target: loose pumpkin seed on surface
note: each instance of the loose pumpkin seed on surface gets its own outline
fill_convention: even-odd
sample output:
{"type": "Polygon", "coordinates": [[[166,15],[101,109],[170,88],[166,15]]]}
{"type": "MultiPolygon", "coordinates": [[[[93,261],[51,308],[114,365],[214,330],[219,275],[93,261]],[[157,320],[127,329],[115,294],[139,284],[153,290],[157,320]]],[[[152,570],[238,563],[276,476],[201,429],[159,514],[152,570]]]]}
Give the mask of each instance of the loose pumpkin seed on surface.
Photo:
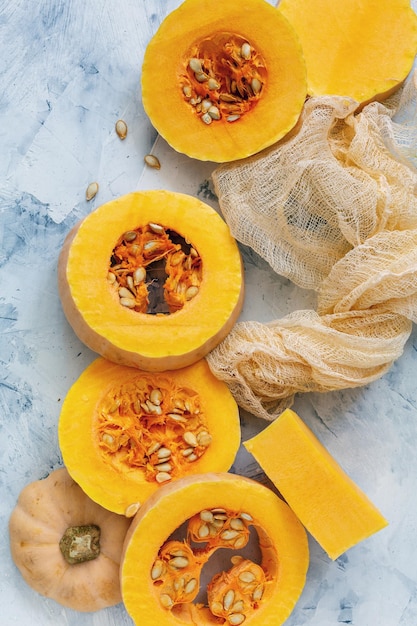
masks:
{"type": "Polygon", "coordinates": [[[118,119],[115,125],[115,129],[117,134],[121,140],[125,139],[128,133],[128,129],[127,125],[125,121],[121,119],[118,119]]]}
{"type": "Polygon", "coordinates": [[[159,169],[161,168],[161,164],[159,160],[156,156],[151,154],[147,154],[146,156],[145,154],[144,160],[145,164],[152,168],[160,170],[159,169]]]}
{"type": "Polygon", "coordinates": [[[87,201],[91,201],[97,194],[99,189],[99,186],[97,182],[93,182],[88,185],[88,186],[85,193],[87,201]]]}

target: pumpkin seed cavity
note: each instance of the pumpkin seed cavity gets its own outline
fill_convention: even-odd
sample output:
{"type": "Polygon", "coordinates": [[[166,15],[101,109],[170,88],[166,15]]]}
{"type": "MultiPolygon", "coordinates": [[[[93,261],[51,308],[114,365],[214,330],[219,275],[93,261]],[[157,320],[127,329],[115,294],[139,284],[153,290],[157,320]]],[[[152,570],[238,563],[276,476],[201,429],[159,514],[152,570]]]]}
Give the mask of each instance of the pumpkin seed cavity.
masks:
{"type": "Polygon", "coordinates": [[[197,250],[179,234],[155,222],[124,232],[113,249],[109,264],[108,279],[110,288],[117,292],[120,305],[135,312],[153,314],[169,314],[179,310],[199,293],[202,277],[202,260],[197,250]]]}
{"type": "MultiPolygon", "coordinates": [[[[242,549],[249,541],[249,528],[253,521],[249,513],[232,511],[220,507],[200,511],[187,521],[186,538],[182,541],[170,539],[161,547],[151,569],[150,575],[162,607],[167,610],[175,609],[176,605],[193,602],[197,597],[200,586],[200,579],[202,568],[216,550],[220,548],[242,549]]],[[[207,605],[213,616],[222,620],[226,625],[237,626],[242,623],[256,611],[262,600],[268,576],[260,565],[238,554],[231,557],[231,568],[215,575],[207,586],[207,605]]]]}
{"type": "Polygon", "coordinates": [[[62,554],[67,563],[71,564],[77,564],[92,560],[98,557],[100,553],[100,528],[96,525],[84,525],[80,526],[74,526],[67,528],[60,541],[59,546],[62,554]]]}
{"type": "Polygon", "coordinates": [[[179,82],[183,98],[190,106],[192,110],[206,125],[210,125],[213,121],[225,121],[229,123],[235,122],[254,108],[261,97],[265,85],[267,73],[265,62],[261,55],[246,38],[230,33],[219,33],[210,39],[206,39],[192,46],[183,63],[185,69],[180,73],[179,82]]]}
{"type": "Polygon", "coordinates": [[[141,471],[147,481],[161,484],[187,473],[190,464],[201,458],[211,444],[212,438],[207,426],[199,395],[191,389],[179,386],[168,376],[141,373],[137,377],[111,390],[103,397],[98,406],[96,428],[98,435],[98,446],[105,459],[116,467],[123,466],[141,471]]]}

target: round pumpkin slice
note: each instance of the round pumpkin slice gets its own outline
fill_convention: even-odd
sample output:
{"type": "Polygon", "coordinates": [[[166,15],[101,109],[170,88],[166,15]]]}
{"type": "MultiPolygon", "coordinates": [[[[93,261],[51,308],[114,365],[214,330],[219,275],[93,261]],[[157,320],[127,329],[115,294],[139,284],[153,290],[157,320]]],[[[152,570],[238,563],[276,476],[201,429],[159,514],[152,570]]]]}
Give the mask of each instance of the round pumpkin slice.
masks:
{"type": "Polygon", "coordinates": [[[65,240],[58,262],[58,284],[63,310],[75,333],[92,350],[112,361],[150,371],[163,371],[187,366],[202,358],[225,337],[237,319],[243,303],[243,271],[239,249],[225,222],[214,209],[192,196],[166,191],[146,191],[128,194],[99,207],[74,227],[65,240]]]}
{"type": "Polygon", "coordinates": [[[86,612],[99,610],[116,604],[122,601],[119,578],[119,567],[124,539],[131,520],[123,516],[110,512],[92,501],[72,479],[64,467],[51,472],[47,478],[30,483],[24,487],[10,516],[9,529],[11,555],[24,580],[38,593],[74,610],[86,612]]]}
{"type": "Polygon", "coordinates": [[[256,626],[280,626],[290,615],[304,587],[309,559],[308,543],[305,530],[289,506],[267,487],[248,478],[228,473],[211,473],[186,477],[162,488],[149,499],[136,515],[126,536],[120,574],[124,605],[135,623],[142,626],[173,626],[187,623],[199,626],[222,624],[230,626],[246,623],[256,626]],[[216,572],[208,582],[207,572],[216,572]],[[221,561],[225,553],[230,559],[221,561]]]}
{"type": "Polygon", "coordinates": [[[417,50],[417,17],[408,0],[350,0],[346,2],[331,0],[279,0],[278,9],[290,22],[299,36],[306,62],[308,91],[310,96],[337,95],[352,98],[363,105],[372,100],[383,100],[397,90],[411,70],[417,50]]]}
{"type": "Polygon", "coordinates": [[[72,477],[92,499],[111,511],[131,516],[135,514],[141,504],[164,483],[174,481],[182,476],[210,471],[227,471],[232,465],[240,444],[240,427],[238,407],[227,386],[211,373],[205,359],[185,368],[172,371],[153,373],[118,365],[99,357],[80,376],[67,393],[60,415],[58,432],[60,449],[66,466],[72,477]]]}
{"type": "Polygon", "coordinates": [[[295,125],[300,115],[306,96],[306,81],[304,59],[295,31],[281,13],[264,0],[251,0],[243,5],[240,0],[230,0],[214,5],[206,0],[185,0],[179,7],[167,16],[147,46],[142,69],[142,99],[145,110],[155,128],[175,150],[202,161],[227,162],[249,156],[271,145],[287,134],[295,125]]]}

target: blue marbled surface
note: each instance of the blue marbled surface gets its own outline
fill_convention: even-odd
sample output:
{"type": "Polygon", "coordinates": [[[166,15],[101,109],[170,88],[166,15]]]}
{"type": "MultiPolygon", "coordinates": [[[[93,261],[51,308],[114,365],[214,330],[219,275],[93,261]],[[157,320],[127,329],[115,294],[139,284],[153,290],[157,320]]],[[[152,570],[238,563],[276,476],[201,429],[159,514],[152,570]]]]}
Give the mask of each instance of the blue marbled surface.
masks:
{"type": "MultiPolygon", "coordinates": [[[[160,138],[153,149],[162,161],[161,171],[143,170],[143,156],[151,150],[156,135],[144,113],[140,101],[140,68],[145,46],[165,15],[181,3],[177,0],[87,0],[0,0],[1,149],[0,154],[0,489],[0,626],[132,626],[122,605],[93,614],[78,614],[38,595],[24,583],[9,555],[7,522],[20,491],[28,482],[45,476],[62,463],[57,441],[57,420],[66,391],[95,356],[79,342],[65,320],[57,294],[56,259],[65,236],[74,223],[101,203],[136,189],[167,188],[196,195],[216,207],[209,181],[212,165],[197,163],[173,152],[160,138]],[[122,143],[114,133],[114,122],[121,117],[129,123],[129,136],[122,143]],[[100,183],[99,194],[90,204],[84,200],[85,189],[93,179],[100,183]]],[[[305,589],[287,625],[330,626],[349,624],[356,626],[415,626],[417,622],[417,332],[415,327],[402,356],[383,378],[364,388],[298,397],[294,407],[348,473],[387,517],[390,525],[332,563],[311,537],[311,562],[305,589]]],[[[243,250],[247,292],[241,319],[273,320],[295,309],[312,307],[313,297],[273,273],[266,264],[247,248],[243,250]]],[[[260,470],[245,451],[240,450],[234,470],[263,480],[260,470]]],[[[242,412],[243,431],[247,437],[267,425],[242,412]]]]}

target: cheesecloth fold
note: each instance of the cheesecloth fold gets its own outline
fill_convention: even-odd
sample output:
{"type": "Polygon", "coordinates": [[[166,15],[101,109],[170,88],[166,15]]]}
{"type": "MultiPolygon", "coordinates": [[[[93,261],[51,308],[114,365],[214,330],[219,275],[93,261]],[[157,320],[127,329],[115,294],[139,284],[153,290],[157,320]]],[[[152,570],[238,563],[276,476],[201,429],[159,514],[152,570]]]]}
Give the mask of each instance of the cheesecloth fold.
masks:
{"type": "Polygon", "coordinates": [[[417,156],[417,85],[413,74],[399,92],[384,103],[371,103],[358,112],[356,101],[341,97],[316,97],[307,100],[299,123],[290,136],[254,157],[220,166],[213,172],[213,180],[221,211],[235,238],[252,249],[268,262],[276,273],[288,278],[300,287],[317,292],[317,310],[300,310],[270,323],[238,322],[223,342],[207,356],[210,367],[216,376],[226,382],[239,405],[256,416],[271,420],[292,404],[296,393],[313,391],[321,392],[365,385],[382,376],[401,354],[417,316],[417,171],[414,161],[417,156]]]}

